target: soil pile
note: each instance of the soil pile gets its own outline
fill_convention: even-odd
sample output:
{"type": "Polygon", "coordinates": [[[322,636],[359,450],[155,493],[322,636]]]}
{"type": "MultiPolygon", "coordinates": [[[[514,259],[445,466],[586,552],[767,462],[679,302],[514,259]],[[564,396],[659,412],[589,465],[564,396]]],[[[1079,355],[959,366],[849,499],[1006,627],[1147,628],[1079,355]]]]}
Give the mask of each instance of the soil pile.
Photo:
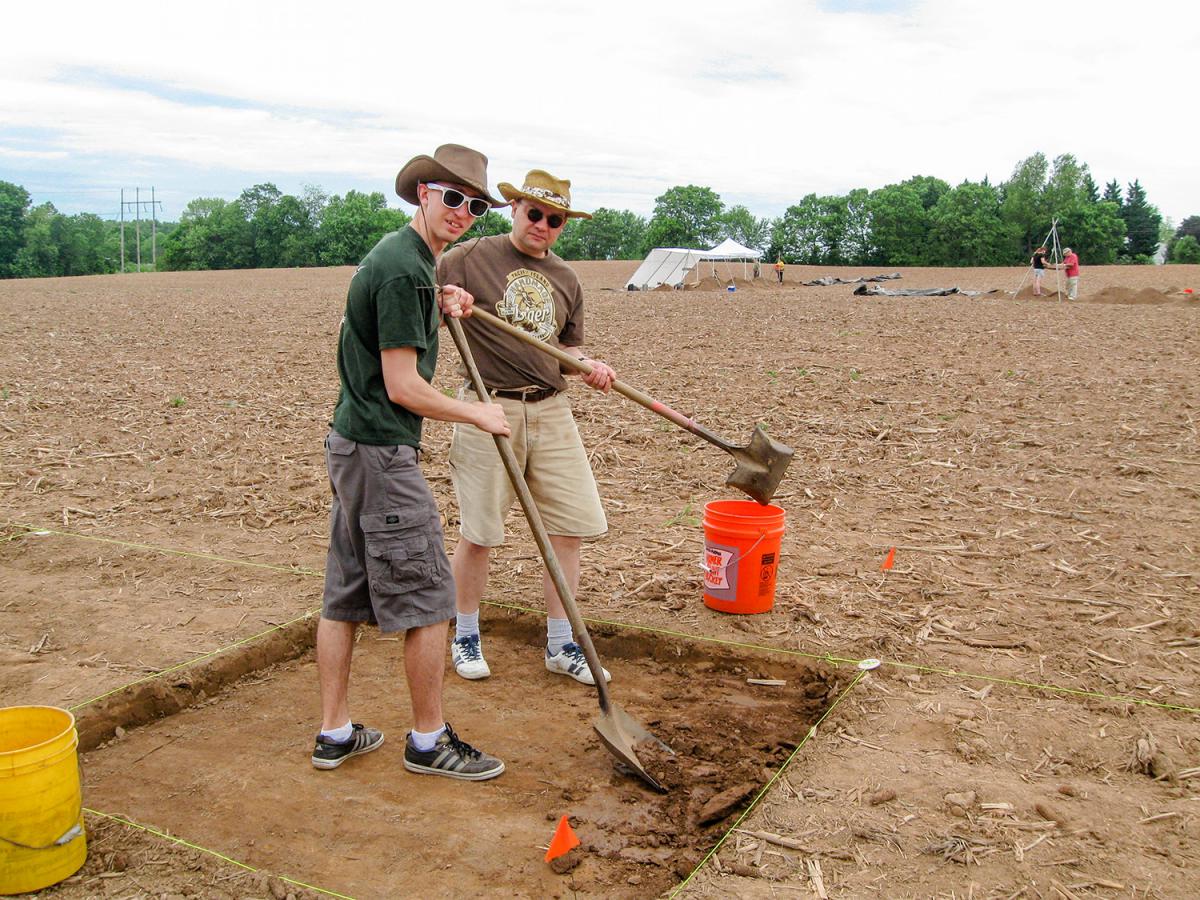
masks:
{"type": "Polygon", "coordinates": [[[1189,303],[1188,296],[1172,288],[1162,290],[1150,287],[1146,287],[1139,290],[1114,286],[1106,288],[1091,296],[1083,298],[1087,302],[1129,305],[1152,305],[1175,304],[1183,305],[1189,303]]]}
{"type": "MultiPolygon", "coordinates": [[[[1136,288],[1117,286],[1109,286],[1095,292],[1087,292],[1082,289],[1077,302],[1103,304],[1132,305],[1184,305],[1197,304],[1197,294],[1188,294],[1177,288],[1173,287],[1162,289],[1151,287],[1136,288]]],[[[1026,284],[1016,295],[1015,299],[1043,301],[1058,301],[1060,297],[1052,282],[1044,282],[1042,296],[1034,295],[1032,285],[1026,284]]],[[[1066,300],[1065,285],[1061,295],[1062,301],[1066,300]]]]}
{"type": "Polygon", "coordinates": [[[682,289],[692,291],[725,291],[728,283],[714,276],[705,276],[698,281],[684,284],[682,289]]]}

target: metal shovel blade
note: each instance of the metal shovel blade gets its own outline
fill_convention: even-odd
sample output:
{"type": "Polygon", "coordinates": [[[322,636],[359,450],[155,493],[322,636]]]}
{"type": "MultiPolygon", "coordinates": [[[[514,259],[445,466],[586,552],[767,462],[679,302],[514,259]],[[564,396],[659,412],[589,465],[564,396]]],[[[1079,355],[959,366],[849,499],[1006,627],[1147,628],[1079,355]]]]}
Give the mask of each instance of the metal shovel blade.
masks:
{"type": "Polygon", "coordinates": [[[633,744],[641,741],[652,740],[667,751],[673,753],[667,745],[653,735],[621,708],[610,702],[607,708],[593,724],[594,729],[602,742],[615,757],[650,786],[662,794],[669,790],[655,779],[645,768],[636,754],[633,744]]]}
{"type": "Polygon", "coordinates": [[[770,438],[761,427],[755,427],[748,445],[742,448],[733,448],[729,450],[736,463],[734,471],[728,477],[725,484],[740,490],[763,505],[770,502],[782,479],[794,454],[794,450],[770,438]]]}

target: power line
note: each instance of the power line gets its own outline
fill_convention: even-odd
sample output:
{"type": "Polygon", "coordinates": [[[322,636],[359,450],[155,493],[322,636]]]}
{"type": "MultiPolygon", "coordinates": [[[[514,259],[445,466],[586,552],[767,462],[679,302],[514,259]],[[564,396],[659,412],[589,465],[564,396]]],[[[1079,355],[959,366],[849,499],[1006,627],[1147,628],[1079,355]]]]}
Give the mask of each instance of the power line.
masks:
{"type": "Polygon", "coordinates": [[[135,199],[131,201],[125,201],[125,189],[121,188],[120,201],[120,228],[121,272],[125,273],[125,212],[127,208],[132,208],[135,214],[136,256],[137,271],[141,273],[141,235],[140,230],[142,207],[150,207],[152,219],[152,264],[156,270],[157,256],[156,251],[157,211],[162,205],[160,201],[155,200],[155,188],[151,187],[151,198],[148,202],[140,200],[140,187],[135,189],[135,199]]]}

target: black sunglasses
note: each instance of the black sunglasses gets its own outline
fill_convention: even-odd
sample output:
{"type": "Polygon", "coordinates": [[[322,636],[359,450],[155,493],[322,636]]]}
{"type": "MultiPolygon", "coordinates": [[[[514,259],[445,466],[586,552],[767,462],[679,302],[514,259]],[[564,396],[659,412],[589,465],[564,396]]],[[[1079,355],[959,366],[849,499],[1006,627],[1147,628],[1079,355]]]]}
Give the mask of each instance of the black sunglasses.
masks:
{"type": "Polygon", "coordinates": [[[490,209],[490,204],[485,199],[468,197],[462,191],[436,183],[430,182],[425,184],[428,189],[442,191],[442,204],[449,209],[459,209],[465,201],[470,215],[477,218],[482,216],[490,209]]]}
{"type": "Polygon", "coordinates": [[[532,223],[540,222],[544,217],[550,229],[557,229],[565,223],[567,217],[559,214],[544,214],[540,208],[529,206],[526,211],[527,218],[532,223]]]}

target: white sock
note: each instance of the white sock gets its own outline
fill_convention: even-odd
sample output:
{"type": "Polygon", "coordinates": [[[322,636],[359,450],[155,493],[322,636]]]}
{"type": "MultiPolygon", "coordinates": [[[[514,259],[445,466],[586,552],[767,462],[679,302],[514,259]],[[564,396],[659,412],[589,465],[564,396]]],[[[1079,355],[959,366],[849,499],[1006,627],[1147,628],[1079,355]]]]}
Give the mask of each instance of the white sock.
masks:
{"type": "Polygon", "coordinates": [[[353,728],[351,720],[347,722],[344,726],[330,730],[323,730],[320,735],[330,741],[338,743],[344,743],[350,740],[353,734],[353,728]]]}
{"type": "Polygon", "coordinates": [[[564,645],[573,641],[573,634],[569,619],[547,618],[547,648],[550,655],[554,655],[560,652],[564,645]]]}
{"type": "Polygon", "coordinates": [[[423,733],[419,732],[414,729],[410,733],[413,744],[418,751],[427,752],[433,749],[437,740],[445,731],[445,725],[434,732],[430,733],[423,733]]]}
{"type": "Polygon", "coordinates": [[[456,620],[456,639],[468,637],[480,634],[479,621],[479,611],[473,614],[457,613],[456,620]]]}

